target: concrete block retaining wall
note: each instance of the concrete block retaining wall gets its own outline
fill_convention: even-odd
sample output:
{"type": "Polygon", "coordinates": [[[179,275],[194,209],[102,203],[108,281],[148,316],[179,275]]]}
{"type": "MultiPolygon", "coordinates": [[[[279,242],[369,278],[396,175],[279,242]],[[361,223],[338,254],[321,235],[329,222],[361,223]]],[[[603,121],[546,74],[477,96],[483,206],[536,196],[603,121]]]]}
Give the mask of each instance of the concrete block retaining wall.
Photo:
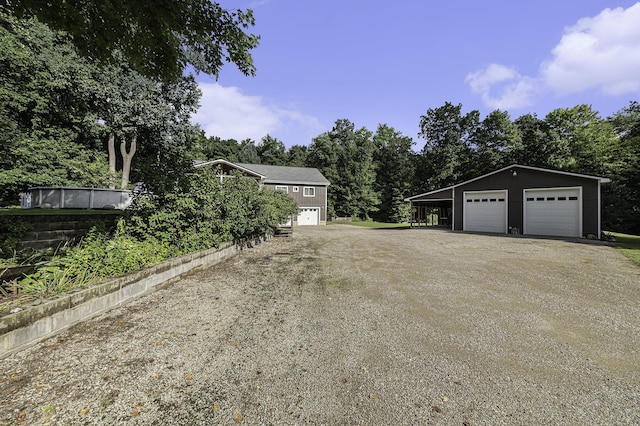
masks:
{"type": "MultiPolygon", "coordinates": [[[[174,282],[183,275],[197,268],[214,265],[236,254],[246,246],[246,242],[241,244],[228,243],[217,249],[211,249],[168,260],[143,270],[110,279],[90,288],[80,289],[68,294],[22,307],[18,312],[6,314],[0,317],[0,359],[5,357],[64,330],[73,325],[114,308],[119,307],[137,298],[145,295],[174,282]]],[[[266,236],[254,239],[252,243],[259,243],[270,237],[266,236]]]]}

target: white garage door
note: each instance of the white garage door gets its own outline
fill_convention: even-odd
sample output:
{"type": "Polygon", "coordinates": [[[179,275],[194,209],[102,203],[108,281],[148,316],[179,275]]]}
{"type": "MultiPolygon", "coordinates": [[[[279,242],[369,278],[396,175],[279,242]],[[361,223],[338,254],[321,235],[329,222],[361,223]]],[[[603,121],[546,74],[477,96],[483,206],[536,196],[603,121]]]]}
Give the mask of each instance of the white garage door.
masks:
{"type": "Polygon", "coordinates": [[[524,190],[524,233],[534,235],[581,237],[582,232],[581,201],[581,188],[556,188],[540,190],[524,190]]]}
{"type": "Polygon", "coordinates": [[[477,191],[464,193],[463,220],[463,230],[467,231],[501,233],[507,233],[507,190],[499,191],[477,191]]]}
{"type": "Polygon", "coordinates": [[[301,209],[300,208],[297,219],[297,223],[299,226],[310,225],[319,225],[319,214],[320,208],[310,208],[306,207],[301,209]]]}

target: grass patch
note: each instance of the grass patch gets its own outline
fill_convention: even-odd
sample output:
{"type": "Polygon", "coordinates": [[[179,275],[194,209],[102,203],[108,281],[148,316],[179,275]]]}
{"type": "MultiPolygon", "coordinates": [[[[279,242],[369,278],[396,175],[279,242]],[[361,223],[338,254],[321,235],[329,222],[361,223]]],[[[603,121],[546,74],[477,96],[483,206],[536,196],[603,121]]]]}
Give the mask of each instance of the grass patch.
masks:
{"type": "Polygon", "coordinates": [[[640,236],[618,233],[610,233],[616,237],[616,245],[618,249],[626,256],[632,260],[636,265],[640,266],[640,236]]]}
{"type": "Polygon", "coordinates": [[[329,225],[349,225],[365,227],[375,229],[410,229],[410,225],[405,223],[387,223],[371,221],[353,221],[351,222],[328,222],[329,225]]]}

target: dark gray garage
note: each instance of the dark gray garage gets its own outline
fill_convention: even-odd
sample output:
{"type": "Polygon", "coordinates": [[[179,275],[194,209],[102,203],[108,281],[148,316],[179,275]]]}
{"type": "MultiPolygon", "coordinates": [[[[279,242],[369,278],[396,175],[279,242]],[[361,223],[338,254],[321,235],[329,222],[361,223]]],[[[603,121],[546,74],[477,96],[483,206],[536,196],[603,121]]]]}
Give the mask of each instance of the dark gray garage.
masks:
{"type": "Polygon", "coordinates": [[[462,231],[574,237],[600,236],[601,184],[611,181],[607,178],[520,165],[512,165],[449,187],[409,197],[405,200],[411,203],[411,226],[426,225],[439,226],[462,231]]]}

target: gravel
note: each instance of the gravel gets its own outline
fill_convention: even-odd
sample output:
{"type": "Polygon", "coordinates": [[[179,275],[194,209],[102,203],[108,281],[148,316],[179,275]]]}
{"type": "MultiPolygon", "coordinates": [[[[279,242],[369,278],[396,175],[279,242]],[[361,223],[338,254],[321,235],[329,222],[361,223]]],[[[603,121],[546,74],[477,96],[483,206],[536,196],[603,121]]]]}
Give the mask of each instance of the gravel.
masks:
{"type": "Polygon", "coordinates": [[[640,424],[640,270],[611,247],[565,241],[454,233],[437,230],[375,230],[344,225],[297,228],[292,238],[275,239],[244,251],[224,263],[195,273],[162,290],[72,328],[0,362],[0,424],[138,425],[247,424],[405,425],[422,424],[471,425],[640,424]]]}

